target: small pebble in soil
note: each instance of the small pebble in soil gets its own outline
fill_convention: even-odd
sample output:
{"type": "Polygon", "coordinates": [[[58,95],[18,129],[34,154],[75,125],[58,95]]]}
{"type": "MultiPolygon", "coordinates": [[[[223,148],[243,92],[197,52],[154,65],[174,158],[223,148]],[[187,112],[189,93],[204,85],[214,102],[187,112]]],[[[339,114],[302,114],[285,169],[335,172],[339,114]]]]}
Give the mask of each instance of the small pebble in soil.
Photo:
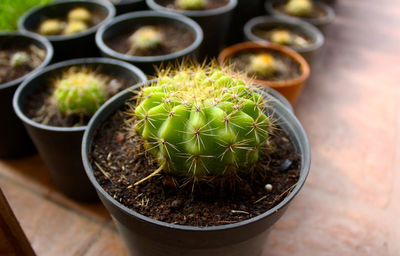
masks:
{"type": "Polygon", "coordinates": [[[265,186],[265,190],[270,191],[272,191],[273,187],[271,184],[266,184],[265,186]]]}
{"type": "Polygon", "coordinates": [[[286,159],[286,161],[285,159],[281,165],[280,164],[279,170],[282,172],[286,171],[292,164],[292,161],[288,159],[286,159]]]}

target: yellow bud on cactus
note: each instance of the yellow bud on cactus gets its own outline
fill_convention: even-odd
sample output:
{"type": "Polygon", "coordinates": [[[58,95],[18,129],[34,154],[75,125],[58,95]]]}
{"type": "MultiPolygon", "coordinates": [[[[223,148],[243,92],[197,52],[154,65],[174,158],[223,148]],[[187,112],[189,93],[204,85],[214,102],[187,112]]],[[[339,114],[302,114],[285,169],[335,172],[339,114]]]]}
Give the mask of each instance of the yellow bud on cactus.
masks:
{"type": "Polygon", "coordinates": [[[86,23],[79,21],[70,21],[67,25],[64,31],[64,34],[68,35],[77,34],[75,33],[80,33],[87,30],[88,29],[88,25],[86,23]]]}
{"type": "Polygon", "coordinates": [[[80,7],[79,7],[72,9],[68,14],[68,20],[71,21],[80,21],[86,23],[90,22],[91,18],[91,13],[86,8],[80,7]]]}
{"type": "Polygon", "coordinates": [[[47,19],[40,24],[39,29],[39,33],[45,35],[56,35],[61,33],[63,28],[62,22],[57,19],[47,19]]]}
{"type": "Polygon", "coordinates": [[[129,40],[131,44],[132,48],[137,49],[146,50],[155,48],[161,44],[163,40],[163,34],[157,30],[154,26],[143,26],[136,31],[130,36],[129,40]]]}
{"type": "Polygon", "coordinates": [[[207,0],[176,0],[175,2],[177,7],[181,9],[191,10],[204,9],[207,4],[207,0]]]}
{"type": "Polygon", "coordinates": [[[257,75],[269,76],[276,72],[276,63],[275,58],[270,54],[266,53],[262,53],[252,57],[250,63],[250,70],[256,74],[257,75]]]}
{"type": "Polygon", "coordinates": [[[311,14],[313,8],[313,4],[311,0],[289,0],[289,1],[285,6],[286,11],[291,15],[298,16],[307,16],[311,14]]]}
{"type": "Polygon", "coordinates": [[[29,64],[29,61],[30,59],[27,53],[22,51],[21,51],[14,53],[10,61],[11,66],[15,68],[18,67],[29,64]]]}
{"type": "Polygon", "coordinates": [[[290,31],[285,29],[278,29],[273,31],[272,30],[270,40],[275,43],[283,45],[288,45],[292,44],[292,36],[290,31]]]}
{"type": "Polygon", "coordinates": [[[78,72],[71,72],[64,74],[63,78],[56,81],[55,84],[55,89],[53,93],[53,102],[63,114],[76,114],[91,115],[105,102],[105,85],[101,78],[93,73],[80,71],[78,72]]]}

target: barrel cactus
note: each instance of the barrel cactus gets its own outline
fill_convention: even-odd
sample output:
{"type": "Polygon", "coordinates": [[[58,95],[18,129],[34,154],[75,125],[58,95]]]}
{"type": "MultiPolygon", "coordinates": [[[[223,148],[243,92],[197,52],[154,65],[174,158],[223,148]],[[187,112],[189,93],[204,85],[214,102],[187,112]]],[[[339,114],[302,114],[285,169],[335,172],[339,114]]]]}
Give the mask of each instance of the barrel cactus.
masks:
{"type": "Polygon", "coordinates": [[[105,102],[105,84],[101,76],[89,71],[74,71],[76,70],[65,73],[62,78],[55,81],[55,88],[52,97],[53,102],[61,112],[68,115],[72,114],[85,115],[91,115],[105,102]]]}
{"type": "Polygon", "coordinates": [[[187,10],[191,10],[204,9],[207,4],[207,0],[176,0],[175,3],[178,8],[187,10]]]}
{"type": "Polygon", "coordinates": [[[10,61],[11,66],[15,68],[18,67],[24,66],[29,64],[30,58],[28,54],[26,52],[22,51],[17,51],[19,52],[14,53],[10,61]]]}
{"type": "Polygon", "coordinates": [[[137,30],[129,37],[129,41],[131,44],[131,49],[149,50],[157,47],[162,43],[163,39],[163,35],[158,29],[153,26],[143,26],[137,30]]]}
{"type": "Polygon", "coordinates": [[[313,4],[311,0],[289,0],[285,6],[286,12],[290,14],[290,15],[299,16],[309,16],[312,12],[313,8],[313,4]]]}
{"type": "Polygon", "coordinates": [[[66,35],[70,35],[83,32],[87,30],[88,29],[88,25],[85,23],[81,21],[70,21],[65,28],[64,33],[66,35]]]}
{"type": "Polygon", "coordinates": [[[68,21],[78,21],[86,23],[89,23],[91,19],[91,15],[90,11],[83,7],[76,7],[68,12],[68,21]]]}
{"type": "Polygon", "coordinates": [[[132,116],[134,121],[130,127],[135,130],[145,141],[145,148],[156,157],[161,169],[165,172],[177,176],[203,178],[221,176],[227,176],[243,172],[248,173],[257,161],[262,147],[267,142],[270,125],[269,118],[264,114],[263,109],[265,105],[264,98],[252,89],[250,85],[226,70],[214,67],[208,68],[186,68],[169,75],[160,75],[156,82],[140,91],[132,116]]]}
{"type": "Polygon", "coordinates": [[[272,42],[283,45],[291,45],[293,40],[292,35],[290,31],[286,29],[277,29],[272,31],[271,30],[271,34],[270,38],[272,42]]]}
{"type": "Polygon", "coordinates": [[[45,20],[40,24],[39,29],[38,28],[40,34],[47,35],[56,35],[61,33],[63,29],[63,25],[61,21],[57,19],[48,19],[46,20],[45,20]]]}
{"type": "Polygon", "coordinates": [[[273,75],[276,71],[277,67],[275,58],[270,54],[268,53],[260,53],[256,55],[251,57],[249,69],[250,69],[250,71],[257,75],[268,76],[273,75]]]}

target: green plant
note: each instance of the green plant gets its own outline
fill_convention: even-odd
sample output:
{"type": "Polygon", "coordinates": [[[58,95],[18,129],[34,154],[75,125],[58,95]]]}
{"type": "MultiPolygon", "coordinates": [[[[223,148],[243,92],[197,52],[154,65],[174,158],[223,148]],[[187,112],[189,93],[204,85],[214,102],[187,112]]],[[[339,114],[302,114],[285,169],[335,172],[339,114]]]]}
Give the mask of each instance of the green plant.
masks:
{"type": "Polygon", "coordinates": [[[267,53],[259,53],[251,58],[250,63],[250,70],[256,74],[257,75],[269,76],[276,72],[276,61],[274,57],[271,54],[267,53]]]}
{"type": "Polygon", "coordinates": [[[25,65],[27,65],[29,63],[30,59],[27,53],[22,51],[21,51],[14,53],[10,61],[11,66],[15,68],[18,67],[25,65]]]}
{"type": "Polygon", "coordinates": [[[30,9],[38,5],[43,5],[48,3],[53,0],[0,0],[0,31],[5,30],[17,30],[17,22],[21,15],[30,9]]]}
{"type": "Polygon", "coordinates": [[[298,16],[306,16],[310,15],[313,9],[313,5],[312,0],[289,0],[285,6],[286,11],[291,15],[298,16]]]}
{"type": "Polygon", "coordinates": [[[203,9],[207,4],[207,0],[176,0],[175,3],[178,8],[183,9],[190,10],[203,9]]]}
{"type": "Polygon", "coordinates": [[[71,20],[73,21],[69,21],[63,33],[63,34],[68,35],[79,33],[84,31],[88,29],[88,25],[85,23],[81,21],[77,20],[71,20]]]}
{"type": "Polygon", "coordinates": [[[163,34],[157,30],[157,28],[153,26],[143,26],[137,30],[129,37],[129,41],[131,44],[131,49],[136,50],[134,49],[146,50],[153,49],[157,47],[162,43],[163,39],[163,34]]]}
{"type": "Polygon", "coordinates": [[[90,11],[83,7],[76,7],[68,12],[68,21],[78,21],[86,23],[90,22],[91,18],[92,18],[91,15],[90,11]]]}
{"type": "Polygon", "coordinates": [[[68,115],[72,114],[85,115],[91,115],[105,102],[105,84],[103,81],[102,77],[88,70],[82,70],[78,71],[74,70],[70,70],[64,74],[61,79],[57,79],[54,83],[55,89],[52,96],[52,101],[54,105],[56,105],[61,112],[68,115]]]}
{"type": "Polygon", "coordinates": [[[293,40],[292,37],[291,33],[289,30],[285,29],[278,29],[271,31],[271,33],[270,38],[272,42],[283,45],[291,45],[293,40]]]}
{"type": "Polygon", "coordinates": [[[61,33],[63,28],[63,26],[60,20],[56,19],[47,19],[43,21],[42,21],[40,25],[39,26],[39,33],[45,35],[56,35],[61,33]]]}
{"type": "Polygon", "coordinates": [[[135,117],[131,126],[145,139],[145,146],[150,153],[157,157],[160,167],[157,172],[163,170],[174,175],[190,177],[212,177],[250,171],[259,158],[260,148],[266,143],[268,138],[269,120],[263,111],[265,105],[261,96],[253,90],[249,83],[244,82],[238,75],[234,75],[226,69],[211,66],[209,67],[187,67],[175,72],[170,71],[166,74],[161,74],[156,82],[140,91],[135,110],[131,115],[135,117]]]}

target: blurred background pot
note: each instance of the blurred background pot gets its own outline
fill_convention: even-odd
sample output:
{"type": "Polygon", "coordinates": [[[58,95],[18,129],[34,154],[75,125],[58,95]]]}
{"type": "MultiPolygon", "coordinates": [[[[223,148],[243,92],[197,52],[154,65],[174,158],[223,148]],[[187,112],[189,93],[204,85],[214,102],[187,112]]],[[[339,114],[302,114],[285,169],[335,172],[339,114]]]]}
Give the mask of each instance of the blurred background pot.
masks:
{"type": "Polygon", "coordinates": [[[198,24],[192,20],[184,16],[172,13],[149,11],[140,11],[119,16],[102,26],[96,34],[96,43],[100,50],[103,56],[119,59],[133,64],[137,66],[147,74],[154,74],[154,66],[158,66],[162,63],[181,61],[185,57],[190,57],[195,58],[199,47],[203,39],[203,34],[202,30],[198,24]],[[158,24],[171,24],[178,27],[184,27],[191,33],[194,35],[194,40],[189,46],[179,51],[164,55],[154,56],[134,56],[119,52],[113,49],[109,46],[108,41],[123,33],[141,25],[155,25],[158,24]]]}
{"type": "Polygon", "coordinates": [[[218,58],[219,65],[229,65],[232,57],[238,53],[249,52],[276,51],[290,58],[297,63],[300,67],[301,72],[299,76],[293,79],[281,81],[273,81],[253,79],[253,83],[259,85],[266,87],[270,87],[276,90],[280,93],[293,105],[294,105],[301,93],[303,86],[308,78],[310,74],[310,69],[308,64],[304,58],[298,53],[291,49],[287,47],[275,44],[270,43],[254,42],[245,42],[230,46],[224,49],[220,54],[218,58]]]}
{"type": "Polygon", "coordinates": [[[237,0],[228,0],[226,5],[216,9],[196,10],[184,10],[168,8],[161,4],[161,0],[145,0],[149,8],[157,11],[172,12],[184,15],[191,18],[199,24],[203,31],[204,35],[203,43],[200,49],[200,58],[203,59],[206,57],[215,57],[221,48],[225,45],[231,23],[232,14],[234,9],[237,5],[237,0]]]}
{"type": "Polygon", "coordinates": [[[45,6],[39,6],[32,9],[23,15],[18,22],[18,26],[21,31],[28,31],[38,33],[38,28],[40,24],[44,19],[53,18],[60,18],[65,17],[70,10],[76,7],[83,7],[87,9],[92,13],[96,13],[102,17],[102,21],[82,32],[69,35],[48,35],[44,36],[53,44],[55,54],[54,61],[58,61],[76,58],[87,57],[95,57],[99,56],[99,52],[95,44],[95,34],[98,28],[104,23],[108,21],[115,16],[115,8],[110,2],[106,1],[84,0],[64,0],[60,1],[56,1],[45,6]]]}
{"type": "Polygon", "coordinates": [[[44,87],[49,81],[69,68],[75,66],[89,67],[95,69],[101,68],[102,73],[112,74],[112,76],[120,76],[127,80],[132,81],[132,84],[139,83],[147,80],[142,71],[135,67],[127,63],[121,61],[103,58],[89,58],[70,60],[52,65],[36,73],[23,82],[15,93],[13,101],[13,106],[16,113],[23,122],[39,153],[49,170],[53,180],[60,191],[71,198],[82,201],[93,201],[97,199],[96,193],[90,184],[82,165],[80,147],[82,139],[86,126],[72,127],[59,127],[41,124],[33,121],[26,114],[26,106],[27,98],[36,91],[44,87]]]}
{"type": "Polygon", "coordinates": [[[290,31],[295,31],[301,34],[310,39],[311,43],[308,45],[303,47],[295,46],[287,46],[299,53],[306,59],[309,64],[311,64],[313,58],[323,45],[325,40],[323,34],[314,26],[306,22],[296,19],[284,17],[263,16],[259,16],[252,19],[247,22],[244,27],[244,33],[246,40],[253,41],[264,41],[266,40],[254,34],[254,29],[263,29],[267,30],[278,29],[286,29],[290,31]]]}
{"type": "Polygon", "coordinates": [[[12,106],[12,100],[14,93],[17,88],[30,74],[36,70],[40,70],[49,64],[53,56],[53,49],[49,41],[45,38],[36,34],[25,32],[2,32],[0,35],[0,47],[9,45],[14,46],[17,44],[32,44],[46,52],[45,58],[42,62],[36,69],[25,75],[14,80],[1,84],[0,85],[0,117],[1,121],[0,130],[0,157],[17,157],[34,151],[34,147],[21,122],[14,113],[12,106]]]}

